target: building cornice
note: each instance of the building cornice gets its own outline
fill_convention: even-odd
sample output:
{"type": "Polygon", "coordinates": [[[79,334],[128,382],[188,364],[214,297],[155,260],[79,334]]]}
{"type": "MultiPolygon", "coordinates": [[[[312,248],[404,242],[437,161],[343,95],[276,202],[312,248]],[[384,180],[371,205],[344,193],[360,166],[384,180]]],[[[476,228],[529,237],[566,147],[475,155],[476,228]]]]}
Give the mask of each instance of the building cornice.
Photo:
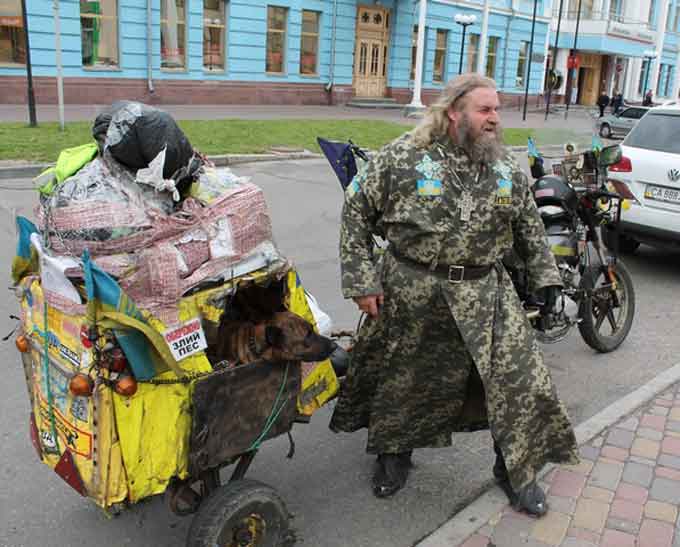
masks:
{"type": "MultiPolygon", "coordinates": [[[[457,7],[482,11],[484,8],[483,4],[465,1],[447,0],[429,0],[433,3],[437,3],[457,7]]],[[[509,16],[532,21],[532,14],[517,11],[512,9],[495,7],[490,7],[490,13],[509,16]]],[[[537,22],[550,23],[552,19],[548,17],[537,15],[536,20],[537,22]]]]}

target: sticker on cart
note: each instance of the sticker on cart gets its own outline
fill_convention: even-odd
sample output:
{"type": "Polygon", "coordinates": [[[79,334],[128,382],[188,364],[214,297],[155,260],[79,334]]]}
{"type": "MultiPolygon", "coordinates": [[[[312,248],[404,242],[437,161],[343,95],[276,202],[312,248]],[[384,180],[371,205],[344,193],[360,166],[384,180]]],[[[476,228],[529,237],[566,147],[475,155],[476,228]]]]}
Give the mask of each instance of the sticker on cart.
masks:
{"type": "Polygon", "coordinates": [[[178,361],[185,358],[200,352],[207,348],[206,338],[199,319],[197,318],[182,325],[168,330],[164,334],[164,338],[170,349],[174,358],[178,361]]]}

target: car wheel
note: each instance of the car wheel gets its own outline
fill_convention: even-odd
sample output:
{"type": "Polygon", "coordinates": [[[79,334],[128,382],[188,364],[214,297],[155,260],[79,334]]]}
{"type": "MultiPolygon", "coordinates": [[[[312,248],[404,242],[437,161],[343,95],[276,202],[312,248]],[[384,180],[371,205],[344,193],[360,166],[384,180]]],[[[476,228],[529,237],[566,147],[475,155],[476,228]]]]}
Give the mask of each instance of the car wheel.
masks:
{"type": "Polygon", "coordinates": [[[600,127],[599,133],[601,137],[606,138],[610,138],[612,135],[612,133],[610,125],[606,123],[602,123],[600,127]]]}
{"type": "MultiPolygon", "coordinates": [[[[640,245],[640,242],[624,234],[620,234],[618,237],[618,253],[630,254],[634,253],[640,245]]],[[[601,234],[602,241],[607,248],[612,251],[616,250],[616,240],[617,236],[615,228],[611,227],[602,227],[601,234]]]]}

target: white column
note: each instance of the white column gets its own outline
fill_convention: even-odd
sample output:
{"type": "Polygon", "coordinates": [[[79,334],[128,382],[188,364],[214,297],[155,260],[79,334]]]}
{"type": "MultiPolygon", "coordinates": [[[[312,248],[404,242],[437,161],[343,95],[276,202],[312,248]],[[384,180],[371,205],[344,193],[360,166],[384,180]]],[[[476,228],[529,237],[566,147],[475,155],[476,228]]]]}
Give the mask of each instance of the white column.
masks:
{"type": "Polygon", "coordinates": [[[427,0],[420,0],[416,56],[416,62],[414,80],[414,87],[412,100],[408,107],[412,108],[424,108],[421,98],[424,55],[424,45],[426,18],[427,0]]]}
{"type": "Polygon", "coordinates": [[[680,93],[680,49],[676,58],[676,62],[674,72],[674,78],[672,90],[672,94],[670,98],[677,101],[680,93]]]}
{"type": "Polygon", "coordinates": [[[608,20],[609,18],[609,13],[611,4],[611,0],[602,0],[601,11],[599,16],[601,20],[608,20]]]}
{"type": "Polygon", "coordinates": [[[652,67],[650,71],[650,78],[648,82],[648,89],[653,89],[653,100],[656,100],[658,91],[656,88],[660,66],[663,55],[663,47],[665,35],[665,31],[669,9],[669,4],[668,0],[658,0],[662,2],[662,7],[661,16],[657,23],[657,28],[656,32],[657,36],[655,46],[657,57],[654,59],[652,67]]]}
{"type": "Polygon", "coordinates": [[[486,55],[488,39],[488,24],[490,8],[490,0],[485,0],[483,11],[481,32],[479,41],[479,45],[477,53],[477,72],[483,76],[486,72],[486,61],[487,57],[486,55]]]}

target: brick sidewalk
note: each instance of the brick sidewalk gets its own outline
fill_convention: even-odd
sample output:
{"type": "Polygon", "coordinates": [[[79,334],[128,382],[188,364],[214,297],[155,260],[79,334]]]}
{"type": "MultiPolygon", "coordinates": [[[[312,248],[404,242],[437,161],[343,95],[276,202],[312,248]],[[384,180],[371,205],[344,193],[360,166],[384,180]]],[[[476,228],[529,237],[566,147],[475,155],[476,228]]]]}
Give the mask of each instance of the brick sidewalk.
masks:
{"type": "Polygon", "coordinates": [[[516,512],[508,506],[485,522],[481,522],[478,530],[458,545],[464,547],[680,547],[680,521],[677,514],[680,501],[680,383],[676,385],[605,430],[598,436],[581,446],[581,463],[577,466],[560,466],[551,470],[540,482],[546,491],[550,510],[544,518],[536,519],[516,512]]]}

